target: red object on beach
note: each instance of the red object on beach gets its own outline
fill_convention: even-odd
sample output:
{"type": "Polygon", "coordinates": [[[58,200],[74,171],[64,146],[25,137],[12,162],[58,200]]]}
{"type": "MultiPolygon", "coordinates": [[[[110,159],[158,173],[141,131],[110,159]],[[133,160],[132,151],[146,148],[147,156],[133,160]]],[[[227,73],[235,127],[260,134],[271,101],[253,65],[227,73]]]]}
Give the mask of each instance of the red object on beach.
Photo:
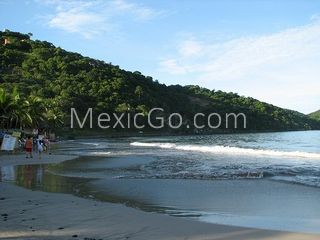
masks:
{"type": "Polygon", "coordinates": [[[33,152],[32,151],[32,148],[26,148],[26,152],[29,153],[33,152]]]}
{"type": "Polygon", "coordinates": [[[33,143],[31,139],[27,139],[25,144],[25,148],[27,149],[31,148],[32,150],[33,144],[33,143]]]}

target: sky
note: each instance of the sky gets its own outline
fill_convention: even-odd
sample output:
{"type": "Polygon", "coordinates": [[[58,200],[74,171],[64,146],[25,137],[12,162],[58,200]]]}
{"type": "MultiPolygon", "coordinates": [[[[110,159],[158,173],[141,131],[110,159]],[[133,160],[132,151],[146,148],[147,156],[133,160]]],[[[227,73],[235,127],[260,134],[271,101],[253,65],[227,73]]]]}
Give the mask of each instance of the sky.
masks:
{"type": "Polygon", "coordinates": [[[67,1],[57,0],[0,0],[0,28],[27,33],[33,33],[32,39],[46,40],[69,51],[78,52],[83,55],[109,62],[129,71],[139,71],[164,84],[199,85],[206,88],[238,93],[239,95],[248,96],[282,107],[308,113],[320,109],[320,0],[312,0],[182,0],[71,0],[67,1]]]}

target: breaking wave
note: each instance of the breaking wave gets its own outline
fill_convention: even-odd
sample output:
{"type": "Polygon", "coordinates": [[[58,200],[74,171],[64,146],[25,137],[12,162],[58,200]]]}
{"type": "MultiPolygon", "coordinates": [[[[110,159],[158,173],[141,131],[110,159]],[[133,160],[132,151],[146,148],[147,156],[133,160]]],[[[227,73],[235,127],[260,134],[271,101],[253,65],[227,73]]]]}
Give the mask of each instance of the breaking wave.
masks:
{"type": "Polygon", "coordinates": [[[259,149],[243,148],[227,146],[221,146],[217,145],[213,146],[186,145],[179,145],[172,143],[159,143],[155,142],[151,143],[139,142],[133,142],[129,145],[140,147],[151,147],[167,149],[173,149],[185,151],[201,152],[208,153],[220,154],[241,155],[261,156],[276,157],[286,157],[305,158],[320,159],[320,153],[315,153],[296,151],[281,151],[275,150],[259,149]]]}

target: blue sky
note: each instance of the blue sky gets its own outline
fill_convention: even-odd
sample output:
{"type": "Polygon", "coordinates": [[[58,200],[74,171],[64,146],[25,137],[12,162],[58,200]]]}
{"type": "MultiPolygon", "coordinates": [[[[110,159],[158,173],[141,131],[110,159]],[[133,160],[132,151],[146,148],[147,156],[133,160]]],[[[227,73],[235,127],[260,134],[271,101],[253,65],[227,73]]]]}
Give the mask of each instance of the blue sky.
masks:
{"type": "Polygon", "coordinates": [[[167,84],[195,84],[212,89],[237,92],[241,95],[250,96],[283,107],[307,113],[320,109],[320,0],[289,0],[285,1],[273,0],[198,0],[96,0],[92,1],[76,0],[65,1],[57,0],[0,0],[0,28],[33,34],[33,39],[47,40],[62,48],[118,65],[122,68],[132,71],[137,70],[167,84]]]}

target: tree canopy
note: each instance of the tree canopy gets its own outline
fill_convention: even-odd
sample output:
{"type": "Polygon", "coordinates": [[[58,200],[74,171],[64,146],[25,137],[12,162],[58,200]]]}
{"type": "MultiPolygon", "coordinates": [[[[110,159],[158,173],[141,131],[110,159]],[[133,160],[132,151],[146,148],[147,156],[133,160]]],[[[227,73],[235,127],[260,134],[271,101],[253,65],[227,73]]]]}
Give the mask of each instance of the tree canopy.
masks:
{"type": "Polygon", "coordinates": [[[308,115],[312,118],[320,121],[320,110],[316,111],[312,113],[311,113],[308,115]]]}

